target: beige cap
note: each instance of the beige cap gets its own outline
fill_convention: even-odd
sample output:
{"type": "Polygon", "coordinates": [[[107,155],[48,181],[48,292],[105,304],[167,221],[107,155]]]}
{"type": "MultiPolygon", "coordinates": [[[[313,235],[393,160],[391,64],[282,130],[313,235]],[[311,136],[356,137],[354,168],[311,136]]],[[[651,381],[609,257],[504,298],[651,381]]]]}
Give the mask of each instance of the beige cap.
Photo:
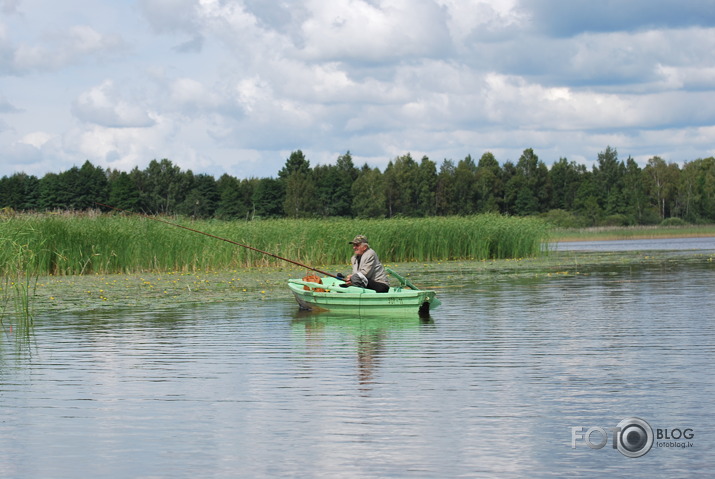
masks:
{"type": "Polygon", "coordinates": [[[354,245],[364,243],[368,244],[368,240],[366,236],[364,235],[357,235],[353,240],[348,243],[354,245]]]}

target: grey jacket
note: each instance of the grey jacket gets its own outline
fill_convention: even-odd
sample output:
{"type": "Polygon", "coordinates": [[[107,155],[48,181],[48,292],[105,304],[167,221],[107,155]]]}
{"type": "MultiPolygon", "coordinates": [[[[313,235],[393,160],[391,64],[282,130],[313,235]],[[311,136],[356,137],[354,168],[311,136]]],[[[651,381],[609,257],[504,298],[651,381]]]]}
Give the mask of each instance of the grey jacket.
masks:
{"type": "Polygon", "coordinates": [[[353,274],[360,272],[373,281],[389,285],[388,277],[382,264],[381,264],[377,255],[373,249],[369,248],[361,255],[358,263],[358,256],[353,254],[351,261],[353,274]]]}

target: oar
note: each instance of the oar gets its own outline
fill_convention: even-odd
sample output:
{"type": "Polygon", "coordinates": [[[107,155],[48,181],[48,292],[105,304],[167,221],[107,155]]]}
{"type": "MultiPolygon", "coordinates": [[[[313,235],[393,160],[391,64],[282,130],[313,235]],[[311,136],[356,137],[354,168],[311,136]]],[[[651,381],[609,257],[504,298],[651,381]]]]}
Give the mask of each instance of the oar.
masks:
{"type": "Polygon", "coordinates": [[[388,267],[386,267],[385,270],[394,276],[403,284],[414,290],[419,290],[419,288],[414,285],[411,281],[396,273],[395,271],[388,267]]]}
{"type": "MultiPolygon", "coordinates": [[[[403,284],[414,290],[421,290],[416,286],[408,279],[396,273],[395,271],[388,267],[386,267],[385,270],[394,276],[403,284]]],[[[435,308],[441,305],[441,301],[435,296],[431,302],[431,306],[435,308]]]]}
{"type": "Polygon", "coordinates": [[[173,226],[197,233],[242,247],[277,259],[282,260],[318,273],[337,279],[344,281],[344,280],[334,275],[317,269],[299,262],[282,257],[259,249],[208,233],[194,229],[141,213],[133,212],[96,202],[97,205],[118,211],[130,214],[134,214],[148,219],[173,226]]]}

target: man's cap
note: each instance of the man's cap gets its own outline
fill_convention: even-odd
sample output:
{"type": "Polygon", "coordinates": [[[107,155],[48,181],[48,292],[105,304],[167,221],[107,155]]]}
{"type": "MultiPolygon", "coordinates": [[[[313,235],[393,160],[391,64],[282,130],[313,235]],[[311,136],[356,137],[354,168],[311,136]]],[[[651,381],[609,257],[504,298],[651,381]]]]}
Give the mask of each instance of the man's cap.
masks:
{"type": "Polygon", "coordinates": [[[357,235],[353,240],[349,242],[349,244],[355,245],[363,243],[368,243],[368,240],[366,236],[364,235],[357,235]]]}

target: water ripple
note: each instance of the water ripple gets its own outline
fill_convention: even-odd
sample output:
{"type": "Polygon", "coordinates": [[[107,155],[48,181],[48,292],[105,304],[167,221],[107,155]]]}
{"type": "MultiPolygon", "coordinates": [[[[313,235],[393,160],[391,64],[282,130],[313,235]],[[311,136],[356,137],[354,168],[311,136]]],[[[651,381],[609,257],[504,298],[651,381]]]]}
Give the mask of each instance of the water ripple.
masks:
{"type": "Polygon", "coordinates": [[[500,278],[441,292],[442,305],[429,320],[407,319],[371,320],[300,314],[292,301],[223,304],[164,311],[106,311],[38,317],[32,356],[2,350],[0,447],[5,458],[0,465],[1,477],[75,477],[79,474],[106,477],[562,477],[577,471],[585,475],[645,475],[662,478],[686,469],[689,475],[702,475],[713,468],[712,460],[701,453],[711,447],[713,380],[710,371],[715,355],[713,266],[669,266],[604,271],[569,277],[500,278]],[[655,427],[694,427],[697,450],[654,449],[645,460],[630,459],[609,448],[571,447],[571,427],[612,426],[630,415],[646,418],[655,427]]]}

